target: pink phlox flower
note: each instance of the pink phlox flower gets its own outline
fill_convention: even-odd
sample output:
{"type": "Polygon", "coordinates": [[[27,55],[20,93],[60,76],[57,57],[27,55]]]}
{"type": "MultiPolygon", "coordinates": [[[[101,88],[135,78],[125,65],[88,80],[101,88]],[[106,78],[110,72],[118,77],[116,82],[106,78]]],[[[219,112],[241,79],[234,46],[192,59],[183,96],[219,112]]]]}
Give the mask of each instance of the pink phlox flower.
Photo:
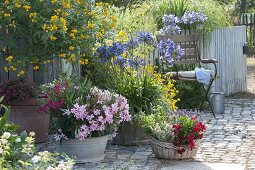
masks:
{"type": "Polygon", "coordinates": [[[97,120],[99,122],[103,122],[103,118],[104,120],[103,116],[99,116],[97,120]]]}
{"type": "Polygon", "coordinates": [[[78,119],[84,120],[87,116],[86,105],[81,105],[80,107],[80,105],[76,103],[72,109],[71,108],[71,113],[73,113],[77,120],[78,119]]]}
{"type": "Polygon", "coordinates": [[[93,122],[90,126],[90,131],[94,131],[98,130],[98,124],[95,122],[93,122]]]}
{"type": "Polygon", "coordinates": [[[115,103],[111,105],[111,110],[113,114],[117,113],[119,109],[118,104],[119,103],[115,103]]]}
{"type": "Polygon", "coordinates": [[[105,112],[105,115],[111,114],[111,108],[105,105],[102,107],[104,112],[105,112]]]}
{"type": "Polygon", "coordinates": [[[60,141],[62,139],[67,139],[67,136],[63,134],[65,133],[62,132],[62,129],[58,129],[56,134],[53,135],[54,140],[56,141],[60,141]]]}
{"type": "Polygon", "coordinates": [[[86,125],[82,125],[80,128],[80,130],[77,135],[77,138],[79,138],[79,140],[83,140],[88,136],[89,136],[91,132],[90,133],[90,128],[86,125]]]}
{"type": "Polygon", "coordinates": [[[100,131],[104,131],[105,129],[105,124],[100,124],[102,125],[98,126],[98,130],[100,131]]]}
{"type": "Polygon", "coordinates": [[[100,115],[101,114],[99,109],[95,109],[94,111],[93,109],[93,114],[96,115],[100,115]]]}
{"type": "Polygon", "coordinates": [[[91,115],[87,115],[86,118],[86,120],[91,121],[94,117],[94,115],[92,113],[91,115]]]}
{"type": "Polygon", "coordinates": [[[131,121],[131,116],[128,111],[129,110],[125,110],[121,112],[120,113],[120,117],[122,121],[131,121]]]}
{"type": "Polygon", "coordinates": [[[106,123],[113,123],[113,115],[111,114],[106,114],[106,118],[105,119],[106,123]]]}

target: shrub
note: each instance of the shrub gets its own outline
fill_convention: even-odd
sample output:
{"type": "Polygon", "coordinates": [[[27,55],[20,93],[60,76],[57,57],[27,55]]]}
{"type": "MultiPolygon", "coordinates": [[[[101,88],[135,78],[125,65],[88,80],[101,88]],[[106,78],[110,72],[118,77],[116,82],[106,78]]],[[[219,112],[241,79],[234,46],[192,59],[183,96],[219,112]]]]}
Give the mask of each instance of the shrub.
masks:
{"type": "Polygon", "coordinates": [[[4,83],[0,86],[0,96],[4,96],[4,102],[7,103],[8,103],[15,100],[19,101],[23,101],[28,100],[37,96],[38,94],[38,88],[35,84],[35,83],[28,79],[24,78],[20,78],[16,79],[10,80],[4,83]]]}

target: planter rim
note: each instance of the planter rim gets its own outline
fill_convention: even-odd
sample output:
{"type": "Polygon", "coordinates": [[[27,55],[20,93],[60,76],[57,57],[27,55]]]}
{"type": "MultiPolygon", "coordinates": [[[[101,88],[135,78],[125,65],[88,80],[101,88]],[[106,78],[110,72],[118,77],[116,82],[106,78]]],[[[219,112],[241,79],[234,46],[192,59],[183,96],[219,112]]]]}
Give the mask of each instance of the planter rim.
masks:
{"type": "Polygon", "coordinates": [[[8,106],[38,106],[40,105],[39,100],[39,98],[30,98],[32,99],[24,100],[25,101],[19,100],[13,100],[7,103],[4,103],[8,106]]]}
{"type": "Polygon", "coordinates": [[[105,140],[108,139],[106,140],[110,139],[111,135],[109,134],[107,135],[105,135],[97,137],[93,137],[85,138],[84,140],[80,140],[77,138],[70,138],[69,140],[69,137],[66,141],[65,138],[63,141],[62,139],[62,144],[68,144],[73,142],[80,143],[84,143],[84,141],[90,142],[96,140],[103,139],[101,140],[105,140]]]}
{"type": "MultiPolygon", "coordinates": [[[[162,147],[176,149],[183,148],[187,149],[189,147],[186,145],[176,146],[172,144],[174,143],[171,143],[163,142],[159,140],[154,138],[155,137],[150,136],[151,142],[152,140],[153,142],[153,144],[154,146],[156,142],[157,144],[156,145],[158,145],[162,147]]],[[[200,139],[195,139],[197,140],[194,140],[197,146],[198,143],[200,143],[200,139]]],[[[152,146],[152,142],[151,143],[152,146]]]]}

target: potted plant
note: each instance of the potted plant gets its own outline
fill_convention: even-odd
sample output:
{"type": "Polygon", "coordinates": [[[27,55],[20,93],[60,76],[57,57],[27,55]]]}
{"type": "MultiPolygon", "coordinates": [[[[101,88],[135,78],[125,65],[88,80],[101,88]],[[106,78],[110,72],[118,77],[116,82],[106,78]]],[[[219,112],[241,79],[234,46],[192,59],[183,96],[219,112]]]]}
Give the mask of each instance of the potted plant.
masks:
{"type": "Polygon", "coordinates": [[[149,115],[147,116],[143,114],[141,118],[143,122],[143,126],[145,127],[147,132],[151,137],[150,143],[153,151],[157,158],[170,159],[180,159],[191,158],[195,156],[201,140],[206,129],[205,125],[199,120],[199,115],[201,114],[199,111],[181,110],[172,111],[167,113],[162,107],[158,107],[154,110],[156,114],[149,115]]]}
{"type": "Polygon", "coordinates": [[[106,90],[102,90],[92,86],[90,82],[86,79],[83,81],[79,81],[72,78],[63,78],[51,84],[47,84],[42,87],[43,91],[46,96],[46,103],[41,108],[41,110],[50,112],[51,116],[51,127],[54,139],[58,141],[57,147],[58,151],[64,152],[68,155],[77,157],[77,162],[91,162],[103,160],[105,148],[110,135],[114,136],[120,123],[131,120],[131,116],[129,113],[129,106],[127,102],[127,99],[120,95],[106,90]]]}
{"type": "Polygon", "coordinates": [[[38,96],[39,93],[38,88],[31,80],[24,78],[20,78],[14,79],[8,81],[4,83],[0,86],[0,96],[5,96],[3,101],[6,105],[11,106],[10,109],[11,114],[10,115],[10,121],[21,126],[17,131],[19,133],[23,131],[31,132],[35,132],[35,136],[36,142],[45,142],[48,138],[47,134],[49,129],[49,114],[45,112],[39,113],[37,110],[40,105],[39,103],[38,96]]]}
{"type": "Polygon", "coordinates": [[[62,169],[71,170],[73,166],[74,161],[65,155],[66,154],[53,153],[47,151],[35,153],[35,145],[34,132],[30,132],[28,136],[26,132],[22,132],[19,136],[15,131],[19,126],[12,123],[8,121],[10,113],[9,108],[2,104],[3,96],[0,99],[0,111],[2,116],[0,118],[0,139],[1,143],[0,148],[0,169],[62,169]]]}

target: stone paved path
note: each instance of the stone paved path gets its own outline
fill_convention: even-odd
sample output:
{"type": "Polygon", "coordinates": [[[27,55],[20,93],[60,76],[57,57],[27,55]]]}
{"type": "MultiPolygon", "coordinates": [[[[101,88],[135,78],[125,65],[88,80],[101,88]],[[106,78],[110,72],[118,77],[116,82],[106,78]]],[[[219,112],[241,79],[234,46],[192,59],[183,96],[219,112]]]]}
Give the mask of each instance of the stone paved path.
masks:
{"type": "MultiPolygon", "coordinates": [[[[251,100],[247,99],[226,99],[225,113],[216,115],[215,119],[211,113],[204,113],[203,118],[207,124],[207,131],[198,152],[197,156],[195,160],[176,161],[160,160],[158,159],[152,154],[150,146],[130,147],[120,147],[112,145],[109,145],[106,151],[106,155],[105,160],[100,163],[95,163],[79,164],[74,168],[79,170],[86,169],[142,169],[152,169],[150,170],[162,169],[166,170],[177,169],[177,165],[182,165],[187,164],[187,169],[197,169],[191,166],[197,162],[202,162],[197,165],[201,169],[205,168],[207,163],[228,163],[224,165],[225,166],[230,168],[225,168],[225,170],[234,167],[230,170],[237,169],[255,170],[255,99],[251,100]],[[239,165],[232,165],[237,164],[239,165]]],[[[223,164],[210,164],[216,167],[221,167],[224,169],[223,164]]],[[[211,170],[215,168],[207,168],[211,170]]]]}
{"type": "Polygon", "coordinates": [[[199,149],[196,158],[193,160],[173,161],[157,159],[151,150],[150,146],[136,146],[128,147],[112,145],[108,145],[105,158],[102,162],[96,163],[79,164],[75,166],[75,170],[88,170],[107,169],[146,170],[155,170],[159,169],[166,170],[218,170],[255,170],[255,99],[226,99],[225,114],[216,114],[216,118],[213,117],[212,113],[204,113],[203,118],[207,125],[207,131],[199,149]]]}

